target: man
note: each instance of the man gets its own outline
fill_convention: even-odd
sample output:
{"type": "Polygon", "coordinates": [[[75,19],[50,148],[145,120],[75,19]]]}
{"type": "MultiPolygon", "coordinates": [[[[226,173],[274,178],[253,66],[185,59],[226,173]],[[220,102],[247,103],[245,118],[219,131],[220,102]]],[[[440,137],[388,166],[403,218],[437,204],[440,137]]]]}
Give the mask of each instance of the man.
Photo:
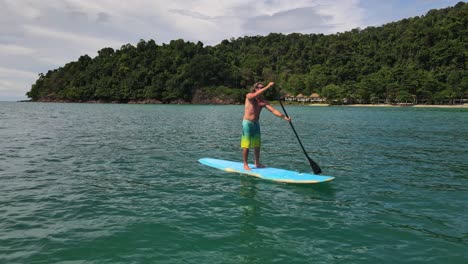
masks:
{"type": "Polygon", "coordinates": [[[262,108],[265,107],[275,115],[289,122],[290,118],[284,115],[269,104],[269,102],[263,99],[261,95],[268,89],[275,84],[271,81],[265,88],[262,83],[255,83],[250,92],[246,95],[245,104],[245,111],[243,119],[243,131],[241,141],[241,146],[243,149],[243,161],[245,170],[251,170],[248,164],[248,156],[250,147],[254,149],[254,163],[257,168],[264,168],[265,166],[260,163],[260,148],[261,142],[259,118],[262,108]]]}

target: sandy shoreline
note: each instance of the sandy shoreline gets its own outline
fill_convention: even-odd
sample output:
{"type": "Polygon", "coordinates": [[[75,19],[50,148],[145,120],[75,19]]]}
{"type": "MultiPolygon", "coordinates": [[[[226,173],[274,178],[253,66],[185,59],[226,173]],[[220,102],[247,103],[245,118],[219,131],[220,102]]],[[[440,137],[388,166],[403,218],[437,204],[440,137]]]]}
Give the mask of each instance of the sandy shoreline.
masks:
{"type": "Polygon", "coordinates": [[[407,107],[414,108],[412,107],[421,108],[468,108],[468,104],[460,105],[409,105],[400,105],[380,104],[358,104],[340,105],[320,104],[307,104],[307,106],[331,106],[352,107],[400,107],[402,108],[407,107]]]}
{"type": "Polygon", "coordinates": [[[398,105],[380,104],[352,104],[348,105],[343,105],[345,106],[364,107],[406,107],[429,108],[468,108],[468,104],[460,105],[421,105],[423,104],[417,105],[398,105]]]}

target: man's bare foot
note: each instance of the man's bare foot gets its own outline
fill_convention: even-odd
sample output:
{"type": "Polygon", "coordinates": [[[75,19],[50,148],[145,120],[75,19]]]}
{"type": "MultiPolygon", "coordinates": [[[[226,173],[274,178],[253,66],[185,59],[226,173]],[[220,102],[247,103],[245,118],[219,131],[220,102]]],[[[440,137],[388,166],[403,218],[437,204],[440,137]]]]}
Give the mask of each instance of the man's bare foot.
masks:
{"type": "Polygon", "coordinates": [[[251,168],[246,164],[244,164],[244,170],[251,170],[251,168]]]}
{"type": "Polygon", "coordinates": [[[262,164],[256,164],[256,166],[255,164],[256,168],[266,168],[266,166],[262,164]]]}

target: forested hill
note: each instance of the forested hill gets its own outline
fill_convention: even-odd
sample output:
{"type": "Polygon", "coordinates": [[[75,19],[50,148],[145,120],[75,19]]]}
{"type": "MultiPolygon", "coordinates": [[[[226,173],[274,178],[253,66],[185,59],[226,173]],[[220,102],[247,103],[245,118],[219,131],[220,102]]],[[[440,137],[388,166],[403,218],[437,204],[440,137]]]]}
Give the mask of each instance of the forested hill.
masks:
{"type": "Polygon", "coordinates": [[[309,95],[314,91],[331,100],[368,103],[377,98],[393,101],[424,100],[434,102],[440,99],[466,98],[468,91],[468,71],[467,67],[468,45],[468,3],[459,2],[456,6],[438,10],[431,10],[424,16],[405,19],[378,27],[370,27],[332,35],[314,34],[292,34],[286,35],[274,33],[264,36],[243,37],[236,39],[224,40],[216,46],[205,46],[200,42],[196,43],[174,40],[167,44],[158,45],[152,40],[142,40],[135,46],[127,43],[118,50],[103,47],[95,58],[84,55],[60,68],[41,74],[27,95],[33,101],[69,101],[80,102],[91,101],[112,102],[147,101],[176,102],[203,102],[214,98],[221,102],[241,102],[247,87],[258,81],[275,81],[278,85],[266,95],[274,99],[279,93],[304,94],[309,95]]]}

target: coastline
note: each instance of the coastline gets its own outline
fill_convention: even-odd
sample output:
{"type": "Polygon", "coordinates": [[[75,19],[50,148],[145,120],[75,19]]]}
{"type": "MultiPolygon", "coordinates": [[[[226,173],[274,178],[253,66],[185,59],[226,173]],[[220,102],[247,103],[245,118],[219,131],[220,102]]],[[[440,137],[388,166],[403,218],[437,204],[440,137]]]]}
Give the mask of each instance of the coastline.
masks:
{"type": "Polygon", "coordinates": [[[429,105],[417,104],[419,105],[407,104],[409,105],[401,104],[402,105],[397,104],[391,105],[393,104],[349,104],[341,105],[321,104],[290,104],[293,105],[299,105],[317,107],[329,106],[348,107],[386,107],[407,108],[458,108],[468,108],[468,104],[446,105],[429,105]]]}
{"type": "Polygon", "coordinates": [[[419,108],[468,108],[468,104],[466,104],[460,105],[462,104],[456,105],[421,105],[423,104],[415,105],[402,105],[378,104],[350,104],[348,105],[340,105],[342,106],[361,107],[396,107],[407,108],[405,107],[414,108],[412,107],[419,108]]]}
{"type": "MultiPolygon", "coordinates": [[[[235,103],[219,100],[207,100],[195,102],[187,102],[180,100],[176,100],[166,103],[156,100],[132,100],[127,102],[107,101],[79,101],[75,102],[63,100],[41,100],[37,101],[23,100],[10,102],[27,102],[50,103],[76,103],[105,104],[169,104],[178,105],[183,104],[206,105],[240,105],[240,103],[235,103]]],[[[303,106],[322,107],[330,106],[347,107],[386,107],[409,108],[468,108],[468,104],[446,105],[424,105],[420,104],[416,105],[408,104],[409,105],[401,104],[402,105],[396,104],[357,104],[335,105],[322,103],[310,104],[288,103],[284,103],[287,105],[303,106]]],[[[271,104],[276,104],[273,100],[271,104]]]]}

